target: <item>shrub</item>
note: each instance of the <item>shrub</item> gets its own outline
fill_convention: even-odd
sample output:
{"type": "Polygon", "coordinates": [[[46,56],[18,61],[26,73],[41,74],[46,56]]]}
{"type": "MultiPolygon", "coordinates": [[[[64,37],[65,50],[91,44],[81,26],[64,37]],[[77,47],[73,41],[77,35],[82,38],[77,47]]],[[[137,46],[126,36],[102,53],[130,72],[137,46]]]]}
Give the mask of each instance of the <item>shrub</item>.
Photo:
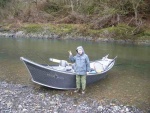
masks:
{"type": "Polygon", "coordinates": [[[9,1],[10,3],[10,0],[0,0],[0,7],[4,8],[9,1]]]}
{"type": "Polygon", "coordinates": [[[26,31],[28,33],[40,32],[44,30],[43,29],[39,24],[28,24],[26,25],[22,28],[22,29],[26,31]]]}

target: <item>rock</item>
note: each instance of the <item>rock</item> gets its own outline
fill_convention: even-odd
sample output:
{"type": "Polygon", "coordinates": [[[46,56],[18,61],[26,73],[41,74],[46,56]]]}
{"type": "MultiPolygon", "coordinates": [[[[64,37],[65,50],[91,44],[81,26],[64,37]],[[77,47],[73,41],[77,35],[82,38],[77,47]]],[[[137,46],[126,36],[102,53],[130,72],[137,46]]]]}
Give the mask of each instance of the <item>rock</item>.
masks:
{"type": "Polygon", "coordinates": [[[129,109],[127,108],[124,110],[127,112],[129,112],[129,109]]]}
{"type": "Polygon", "coordinates": [[[11,108],[13,104],[13,103],[9,101],[7,104],[7,108],[11,108]]]}
{"type": "Polygon", "coordinates": [[[24,32],[23,31],[20,31],[16,32],[15,36],[18,37],[23,37],[24,36],[24,32]]]}
{"type": "Polygon", "coordinates": [[[19,105],[18,108],[21,109],[22,109],[22,105],[19,105]]]}
{"type": "Polygon", "coordinates": [[[25,113],[29,111],[27,109],[23,109],[22,112],[25,113]]]}
{"type": "Polygon", "coordinates": [[[52,101],[48,102],[52,105],[56,105],[56,102],[52,101]]]}
{"type": "Polygon", "coordinates": [[[0,32],[4,32],[6,30],[0,27],[0,32]]]}
{"type": "Polygon", "coordinates": [[[103,109],[103,107],[102,106],[98,106],[97,110],[98,108],[98,111],[102,111],[103,109]]]}
{"type": "Polygon", "coordinates": [[[84,112],[87,113],[133,113],[144,113],[141,111],[133,106],[125,106],[122,104],[116,103],[118,104],[114,103],[113,104],[107,100],[102,100],[102,102],[100,103],[93,99],[88,99],[90,98],[85,99],[85,98],[79,96],[78,98],[74,97],[69,97],[64,94],[66,93],[58,94],[54,94],[40,90],[27,86],[14,84],[9,84],[5,82],[0,82],[0,111],[3,113],[7,112],[10,113],[36,113],[34,112],[41,113],[45,113],[49,112],[56,113],[67,113],[65,112],[80,113],[84,112]]]}

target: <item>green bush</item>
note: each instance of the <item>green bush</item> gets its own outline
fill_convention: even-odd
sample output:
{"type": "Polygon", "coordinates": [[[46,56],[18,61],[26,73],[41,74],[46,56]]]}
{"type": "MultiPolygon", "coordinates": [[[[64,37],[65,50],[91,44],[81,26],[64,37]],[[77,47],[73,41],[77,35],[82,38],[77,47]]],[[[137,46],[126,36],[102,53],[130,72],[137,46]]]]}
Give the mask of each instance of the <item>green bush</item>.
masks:
{"type": "Polygon", "coordinates": [[[150,30],[145,30],[144,33],[144,35],[149,36],[150,36],[150,30]]]}
{"type": "Polygon", "coordinates": [[[29,25],[25,25],[22,29],[26,31],[28,33],[42,32],[43,30],[42,26],[41,26],[38,24],[27,24],[29,25]]]}
{"type": "Polygon", "coordinates": [[[4,8],[9,1],[10,3],[10,0],[0,0],[0,7],[4,8]]]}
{"type": "Polygon", "coordinates": [[[45,3],[43,9],[45,12],[49,13],[58,12],[60,10],[60,6],[57,4],[53,2],[49,2],[49,1],[45,3]]]}
{"type": "Polygon", "coordinates": [[[133,32],[135,28],[133,27],[131,27],[125,24],[117,24],[119,25],[105,28],[98,30],[91,30],[91,29],[87,32],[89,32],[89,35],[102,38],[108,38],[121,39],[125,39],[123,40],[128,39],[134,39],[133,32]]]}
{"type": "Polygon", "coordinates": [[[49,24],[49,31],[60,35],[67,34],[71,33],[74,29],[74,25],[70,24],[59,24],[55,25],[49,24]]]}

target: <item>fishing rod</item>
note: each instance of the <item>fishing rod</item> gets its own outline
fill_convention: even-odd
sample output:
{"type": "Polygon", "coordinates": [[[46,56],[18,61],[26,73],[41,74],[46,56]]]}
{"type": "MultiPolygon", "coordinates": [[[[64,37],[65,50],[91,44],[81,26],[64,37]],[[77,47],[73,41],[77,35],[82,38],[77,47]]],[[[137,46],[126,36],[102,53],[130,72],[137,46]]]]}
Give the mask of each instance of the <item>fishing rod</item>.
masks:
{"type": "Polygon", "coordinates": [[[48,65],[48,62],[45,61],[45,59],[38,54],[38,52],[35,52],[35,51],[34,52],[32,51],[31,55],[32,54],[32,56],[34,56],[34,57],[36,56],[40,59],[46,64],[48,65]],[[35,54],[33,55],[33,54],[35,54]],[[34,55],[35,55],[35,56],[34,55]]]}
{"type": "Polygon", "coordinates": [[[109,67],[112,62],[114,62],[117,57],[117,56],[106,66],[105,70],[109,67]]]}

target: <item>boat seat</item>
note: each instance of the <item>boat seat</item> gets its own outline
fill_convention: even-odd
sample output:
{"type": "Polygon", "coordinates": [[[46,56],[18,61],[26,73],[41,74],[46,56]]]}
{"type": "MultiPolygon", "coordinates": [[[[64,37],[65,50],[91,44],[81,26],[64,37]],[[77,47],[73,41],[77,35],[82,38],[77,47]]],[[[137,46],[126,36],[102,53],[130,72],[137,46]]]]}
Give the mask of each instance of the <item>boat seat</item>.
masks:
{"type": "Polygon", "coordinates": [[[60,66],[52,66],[51,68],[61,71],[70,72],[74,72],[73,68],[71,67],[73,66],[65,66],[67,67],[62,66],[58,65],[60,66]]]}
{"type": "Polygon", "coordinates": [[[94,70],[96,71],[94,72],[100,73],[105,70],[104,69],[104,68],[102,63],[98,62],[94,62],[90,63],[90,68],[94,70]]]}
{"type": "Polygon", "coordinates": [[[67,71],[67,72],[70,71],[74,71],[72,66],[70,66],[68,62],[64,60],[61,60],[59,66],[60,69],[58,70],[67,71]]]}
{"type": "Polygon", "coordinates": [[[68,62],[64,60],[61,60],[59,64],[59,66],[60,66],[64,67],[69,66],[68,62]]]}

